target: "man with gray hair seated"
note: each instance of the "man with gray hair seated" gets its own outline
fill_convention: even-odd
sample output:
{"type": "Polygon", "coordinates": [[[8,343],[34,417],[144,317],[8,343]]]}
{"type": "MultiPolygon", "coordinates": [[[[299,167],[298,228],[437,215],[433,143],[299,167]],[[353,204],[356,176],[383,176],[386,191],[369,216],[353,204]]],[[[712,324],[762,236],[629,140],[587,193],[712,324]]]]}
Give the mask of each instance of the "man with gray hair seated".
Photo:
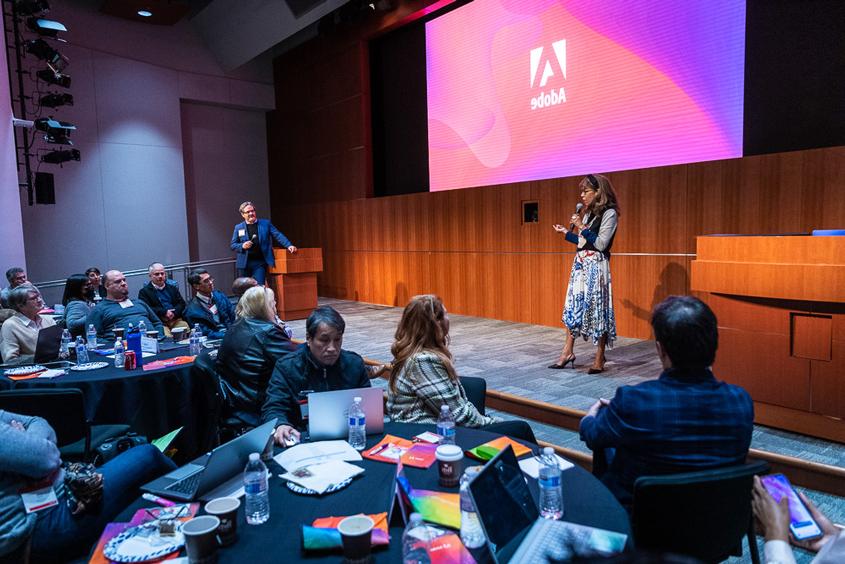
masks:
{"type": "Polygon", "coordinates": [[[5,275],[9,283],[9,287],[0,290],[0,307],[4,308],[8,308],[12,307],[8,303],[9,292],[16,287],[28,282],[26,271],[20,267],[12,267],[6,271],[5,275]]]}
{"type": "Polygon", "coordinates": [[[277,417],[277,426],[274,436],[277,444],[282,445],[285,440],[299,440],[300,431],[304,426],[299,404],[300,399],[305,399],[303,392],[308,391],[319,392],[370,387],[369,375],[361,355],[341,349],[345,327],[345,322],[338,312],[329,306],[321,306],[312,311],[306,322],[306,346],[302,346],[294,352],[280,358],[276,363],[268,385],[262,413],[263,422],[277,417]]]}
{"type": "Polygon", "coordinates": [[[158,331],[160,337],[163,333],[163,325],[150,306],[141,300],[134,302],[129,298],[129,291],[125,276],[121,271],[111,270],[105,273],[103,280],[107,295],[91,312],[86,321],[86,325],[93,324],[97,332],[98,336],[112,342],[115,340],[114,331],[116,327],[126,330],[131,323],[136,329],[143,320],[148,331],[154,330],[158,331]]]}
{"type": "Polygon", "coordinates": [[[55,325],[55,322],[51,316],[40,316],[39,311],[43,309],[44,303],[40,292],[33,284],[25,283],[14,288],[8,293],[8,300],[10,308],[16,311],[15,315],[5,321],[0,328],[0,353],[4,363],[19,363],[32,362],[38,338],[38,334],[41,329],[55,325]]]}

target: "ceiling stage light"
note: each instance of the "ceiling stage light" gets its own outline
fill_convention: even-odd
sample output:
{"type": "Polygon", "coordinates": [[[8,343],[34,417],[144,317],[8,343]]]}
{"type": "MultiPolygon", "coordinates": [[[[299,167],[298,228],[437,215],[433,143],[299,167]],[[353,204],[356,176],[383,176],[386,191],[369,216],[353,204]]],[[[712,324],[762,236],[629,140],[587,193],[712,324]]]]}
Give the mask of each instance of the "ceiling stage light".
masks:
{"type": "Polygon", "coordinates": [[[52,164],[61,164],[72,160],[77,161],[81,161],[81,155],[79,149],[71,149],[67,150],[58,150],[49,152],[40,157],[41,162],[52,164]]]}
{"type": "Polygon", "coordinates": [[[51,70],[59,74],[69,63],[69,59],[50,46],[44,39],[36,39],[25,42],[26,47],[26,51],[40,59],[46,61],[51,70]]]}
{"type": "Polygon", "coordinates": [[[48,118],[41,118],[33,121],[36,129],[45,133],[44,139],[51,143],[73,145],[69,138],[72,131],[76,129],[74,125],[68,122],[64,122],[48,118]]]}
{"type": "Polygon", "coordinates": [[[28,28],[32,31],[46,37],[56,38],[59,32],[67,32],[67,28],[59,22],[45,19],[33,16],[28,18],[26,23],[28,28]]]}
{"type": "Polygon", "coordinates": [[[14,8],[18,15],[38,15],[50,10],[49,2],[46,0],[16,0],[14,3],[14,8]]]}
{"type": "Polygon", "coordinates": [[[153,15],[151,11],[147,10],[138,10],[137,13],[139,16],[146,17],[150,17],[153,15]]]}
{"type": "Polygon", "coordinates": [[[39,106],[54,108],[61,106],[69,105],[72,106],[74,102],[73,96],[68,93],[50,93],[41,97],[39,101],[39,106]]]}
{"type": "Polygon", "coordinates": [[[71,77],[68,75],[48,69],[43,69],[36,72],[37,77],[44,82],[65,88],[70,88],[71,84],[71,77]]]}

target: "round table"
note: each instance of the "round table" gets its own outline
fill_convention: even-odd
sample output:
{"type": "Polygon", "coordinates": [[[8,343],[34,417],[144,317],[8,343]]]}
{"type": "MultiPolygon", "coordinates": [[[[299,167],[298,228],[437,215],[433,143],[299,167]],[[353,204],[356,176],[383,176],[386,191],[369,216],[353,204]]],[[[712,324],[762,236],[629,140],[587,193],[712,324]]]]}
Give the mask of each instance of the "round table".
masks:
{"type": "MultiPolygon", "coordinates": [[[[248,526],[245,521],[243,502],[238,515],[238,543],[219,551],[219,563],[249,564],[322,560],[336,562],[341,560],[341,552],[305,553],[302,549],[301,526],[311,524],[316,518],[388,512],[393,498],[392,488],[396,469],[396,465],[364,459],[356,463],[366,470],[343,490],[322,496],[306,496],[292,493],[277,476],[283,471],[274,461],[270,463],[270,520],[261,526],[248,526]]],[[[576,466],[561,473],[565,511],[564,520],[631,535],[628,515],[606,487],[582,468],[576,466]]],[[[404,466],[405,474],[413,488],[458,492],[458,488],[441,488],[437,482],[437,462],[426,470],[404,466]]],[[[390,526],[391,543],[386,547],[376,547],[373,552],[373,562],[401,562],[403,525],[390,526]]],[[[456,443],[467,450],[499,436],[486,431],[457,427],[456,443]]],[[[384,433],[409,439],[424,431],[433,431],[433,425],[386,423],[384,433]]],[[[152,506],[149,502],[138,500],[115,521],[129,521],[137,509],[152,506]]],[[[529,486],[536,501],[538,492],[536,480],[528,478],[529,486]]],[[[367,449],[376,444],[384,435],[368,436],[367,449]]],[[[467,465],[480,464],[467,458],[467,465]]],[[[484,554],[484,549],[472,553],[484,554]]]]}
{"type": "MultiPolygon", "coordinates": [[[[109,366],[98,370],[79,372],[69,370],[67,374],[51,379],[33,379],[14,381],[0,375],[0,390],[36,388],[80,388],[85,399],[86,418],[93,424],[128,424],[134,432],[147,436],[151,441],[179,427],[185,427],[174,444],[180,451],[180,459],[186,456],[190,459],[197,455],[196,445],[203,449],[207,446],[203,430],[210,425],[205,419],[210,412],[208,382],[195,382],[191,373],[192,363],[155,370],[144,370],[140,368],[128,371],[112,366],[113,359],[106,356],[92,355],[91,361],[110,362],[109,366]]],[[[144,359],[148,363],[154,360],[165,359],[187,354],[187,346],[162,352],[154,358],[144,359]]]]}

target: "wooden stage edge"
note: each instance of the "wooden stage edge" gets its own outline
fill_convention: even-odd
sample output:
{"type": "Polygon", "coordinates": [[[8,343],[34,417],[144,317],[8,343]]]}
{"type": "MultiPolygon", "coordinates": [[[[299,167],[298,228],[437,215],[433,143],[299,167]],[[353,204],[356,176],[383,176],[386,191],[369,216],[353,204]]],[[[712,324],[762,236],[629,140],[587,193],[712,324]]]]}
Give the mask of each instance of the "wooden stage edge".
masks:
{"type": "MultiPolygon", "coordinates": [[[[813,462],[750,448],[748,459],[767,462],[771,466],[772,472],[781,472],[788,475],[790,480],[794,483],[814,490],[845,497],[845,468],[813,462]]],[[[487,389],[487,407],[544,423],[574,431],[578,430],[579,423],[585,412],[523,397],[495,390],[487,389]]],[[[589,454],[579,451],[541,442],[542,446],[552,446],[561,455],[589,471],[592,467],[592,458],[589,454]]],[[[758,424],[766,424],[760,420],[758,411],[758,424]]]]}

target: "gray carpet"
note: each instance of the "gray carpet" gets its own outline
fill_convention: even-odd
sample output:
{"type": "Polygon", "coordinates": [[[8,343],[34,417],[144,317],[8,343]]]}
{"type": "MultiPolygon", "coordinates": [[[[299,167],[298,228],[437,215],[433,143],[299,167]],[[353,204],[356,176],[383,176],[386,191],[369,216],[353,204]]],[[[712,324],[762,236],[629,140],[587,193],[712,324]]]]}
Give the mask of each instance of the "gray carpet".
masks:
{"type": "MultiPolygon", "coordinates": [[[[577,358],[575,370],[551,370],[546,366],[556,361],[563,343],[563,329],[450,314],[451,349],[459,375],[484,377],[489,388],[566,407],[585,410],[599,397],[612,398],[618,386],[633,384],[659,376],[661,369],[653,342],[620,337],[607,355],[606,373],[588,376],[586,369],[592,362],[595,352],[593,345],[580,340],[576,342],[575,353],[577,358]]],[[[335,307],[346,320],[344,347],[369,358],[391,362],[390,348],[403,308],[322,298],[320,304],[335,307]]],[[[838,466],[845,466],[845,445],[756,425],[752,440],[752,448],[838,466]]],[[[538,439],[569,448],[588,451],[575,432],[531,421],[538,439]]],[[[845,499],[805,490],[813,502],[835,522],[845,523],[845,499]]],[[[305,320],[289,322],[296,338],[305,338],[305,320]]],[[[810,562],[812,554],[796,550],[798,563],[810,562]]],[[[728,562],[751,562],[747,555],[728,562]]]]}

